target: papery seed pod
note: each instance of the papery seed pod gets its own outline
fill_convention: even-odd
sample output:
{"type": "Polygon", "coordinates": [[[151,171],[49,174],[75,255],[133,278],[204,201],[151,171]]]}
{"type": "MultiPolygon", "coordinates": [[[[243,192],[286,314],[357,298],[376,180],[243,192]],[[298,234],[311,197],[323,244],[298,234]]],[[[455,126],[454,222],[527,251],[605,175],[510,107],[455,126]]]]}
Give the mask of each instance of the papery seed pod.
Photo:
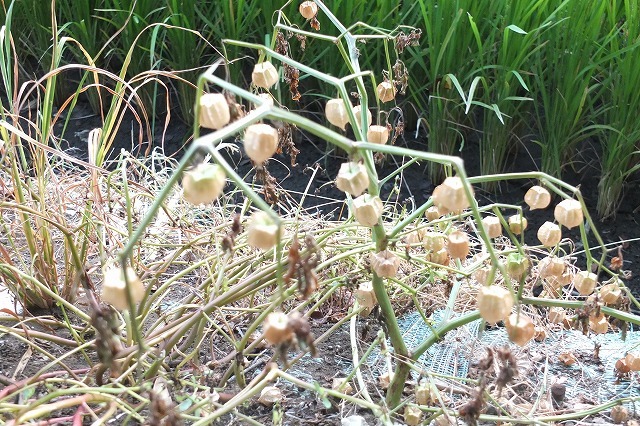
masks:
{"type": "Polygon", "coordinates": [[[601,287],[599,292],[601,300],[606,304],[610,305],[616,303],[621,295],[621,290],[617,282],[613,282],[615,283],[608,284],[601,287]]]}
{"type": "Polygon", "coordinates": [[[469,242],[469,238],[467,234],[459,230],[457,230],[449,234],[448,239],[447,249],[451,257],[455,259],[462,259],[466,258],[469,253],[470,249],[469,242]]]}
{"type": "Polygon", "coordinates": [[[406,405],[404,411],[404,421],[406,425],[411,426],[416,426],[420,424],[422,420],[422,411],[417,407],[413,405],[406,405]]]}
{"type": "Polygon", "coordinates": [[[529,206],[531,210],[540,209],[546,208],[550,204],[551,198],[549,191],[542,187],[537,185],[530,188],[525,195],[524,200],[529,206]]]}
{"type": "Polygon", "coordinates": [[[251,247],[267,250],[275,246],[281,233],[279,233],[279,227],[267,213],[263,211],[260,211],[253,214],[249,221],[247,232],[248,235],[247,242],[251,247]]]}
{"type": "Polygon", "coordinates": [[[512,279],[520,281],[524,279],[527,275],[529,270],[530,263],[528,257],[522,255],[516,252],[517,253],[510,253],[507,257],[505,266],[508,274],[512,279]]]}
{"type": "Polygon", "coordinates": [[[623,423],[627,422],[629,419],[629,413],[627,408],[621,405],[617,405],[611,408],[611,418],[614,423],[622,424],[623,423]]]}
{"type": "Polygon", "coordinates": [[[627,353],[626,357],[625,357],[627,364],[631,370],[632,371],[640,371],[640,357],[636,356],[636,355],[631,353],[627,353]]]}
{"type": "Polygon", "coordinates": [[[508,220],[509,228],[513,234],[518,235],[522,233],[526,229],[528,225],[528,221],[524,216],[518,215],[511,215],[508,220]]]}
{"type": "Polygon", "coordinates": [[[492,285],[490,286],[484,286],[479,289],[477,300],[477,304],[481,317],[489,323],[496,323],[506,318],[510,313],[514,303],[513,297],[509,291],[504,288],[497,285],[492,285]]]}
{"type": "Polygon", "coordinates": [[[565,269],[565,264],[564,260],[559,258],[555,256],[547,256],[539,262],[538,267],[539,274],[541,278],[554,277],[558,277],[562,275],[565,269]]]}
{"type": "Polygon", "coordinates": [[[432,404],[437,401],[437,390],[429,384],[425,383],[421,383],[415,390],[415,400],[418,405],[428,405],[432,404]]]}
{"type": "Polygon", "coordinates": [[[315,2],[307,0],[302,2],[299,7],[299,12],[305,19],[309,20],[315,18],[317,14],[318,10],[318,8],[315,2]]]}
{"type": "Polygon", "coordinates": [[[376,92],[381,102],[385,103],[391,101],[395,98],[396,94],[395,88],[393,84],[387,81],[384,81],[377,85],[376,92]]]}
{"type": "MultiPolygon", "coordinates": [[[[353,112],[358,126],[362,125],[361,124],[361,119],[362,119],[361,115],[362,105],[358,105],[353,108],[353,112]]],[[[371,111],[367,109],[366,111],[367,113],[367,126],[369,126],[372,121],[372,115],[371,111]]]]}
{"type": "Polygon", "coordinates": [[[355,293],[355,297],[359,304],[363,307],[368,308],[372,308],[377,305],[377,299],[371,282],[364,282],[359,285],[355,293]]]}
{"type": "Polygon", "coordinates": [[[257,95],[260,98],[264,100],[264,103],[270,106],[274,106],[275,102],[273,97],[271,94],[267,93],[261,93],[257,95]]]}
{"type": "Polygon", "coordinates": [[[559,226],[551,222],[547,221],[540,227],[537,233],[537,236],[540,242],[546,247],[552,247],[557,245],[560,241],[562,237],[562,234],[559,226]]]}
{"type": "Polygon", "coordinates": [[[271,406],[277,403],[283,401],[284,397],[281,391],[275,386],[267,386],[262,389],[258,402],[266,406],[271,406]]]}
{"type": "Polygon", "coordinates": [[[217,164],[205,163],[201,163],[193,169],[185,172],[182,181],[183,192],[181,196],[188,202],[195,205],[208,204],[220,196],[226,182],[226,177],[223,168],[217,164]]]}
{"type": "Polygon", "coordinates": [[[263,325],[264,338],[269,343],[274,346],[284,342],[290,341],[293,337],[293,331],[289,324],[289,319],[287,315],[282,312],[272,312],[266,316],[263,325]]]}
{"type": "Polygon", "coordinates": [[[125,269],[115,266],[105,267],[103,271],[103,282],[101,294],[102,301],[111,305],[117,310],[121,311],[129,308],[127,297],[127,284],[134,303],[139,303],[144,297],[146,290],[142,282],[137,275],[132,267],[126,267],[126,279],[125,276],[125,269]]]}
{"type": "Polygon", "coordinates": [[[626,361],[626,358],[621,358],[617,360],[615,364],[615,371],[621,374],[626,374],[630,372],[631,370],[629,366],[626,361]]]}
{"type": "Polygon", "coordinates": [[[389,138],[389,131],[386,126],[376,125],[370,125],[367,134],[367,138],[368,142],[378,144],[386,144],[389,138]]]}
{"type": "Polygon", "coordinates": [[[489,281],[491,273],[492,268],[489,266],[483,266],[475,271],[473,274],[473,277],[476,281],[484,286],[487,286],[493,283],[489,281]]]}
{"type": "Polygon", "coordinates": [[[446,247],[446,235],[442,233],[438,232],[428,232],[424,235],[423,242],[424,248],[429,251],[434,252],[438,251],[446,247]]]}
{"type": "Polygon", "coordinates": [[[354,215],[358,223],[364,226],[372,227],[378,223],[381,217],[383,210],[383,203],[379,196],[375,196],[368,194],[363,194],[353,200],[354,215]]]}
{"type": "Polygon", "coordinates": [[[390,382],[393,378],[393,373],[391,373],[387,371],[379,376],[379,382],[380,388],[384,390],[388,388],[390,384],[390,382]]]}
{"type": "Polygon", "coordinates": [[[407,235],[406,239],[406,243],[410,245],[421,244],[423,244],[425,235],[425,229],[423,228],[418,228],[420,229],[416,229],[407,235]]]}
{"type": "Polygon", "coordinates": [[[482,219],[482,224],[485,229],[487,233],[489,238],[496,238],[502,235],[502,226],[498,217],[494,216],[488,216],[482,219]]]}
{"type": "Polygon", "coordinates": [[[545,328],[540,326],[536,326],[535,328],[534,339],[535,341],[540,342],[544,341],[547,337],[547,332],[545,328]]]}
{"type": "Polygon", "coordinates": [[[442,215],[438,207],[436,206],[430,206],[425,212],[425,216],[429,222],[434,221],[440,218],[442,215]]]}
{"type": "Polygon", "coordinates": [[[346,395],[352,395],[353,393],[353,388],[350,383],[345,379],[347,378],[333,378],[332,385],[332,390],[336,391],[341,392],[346,395]]]}
{"type": "Polygon", "coordinates": [[[401,261],[399,257],[389,250],[383,250],[370,256],[371,269],[380,277],[387,278],[395,277],[399,268],[401,261]]]}
{"type": "Polygon", "coordinates": [[[325,114],[328,121],[332,124],[344,130],[349,122],[349,118],[345,104],[344,100],[337,98],[339,99],[331,99],[326,103],[325,110],[325,114]]]}
{"type": "Polygon", "coordinates": [[[256,86],[261,88],[268,89],[277,83],[279,78],[277,70],[271,62],[267,61],[263,61],[263,62],[255,64],[252,74],[252,83],[256,86]]]}
{"type": "Polygon", "coordinates": [[[573,280],[573,284],[576,290],[582,295],[590,295],[594,290],[597,284],[597,275],[593,273],[586,271],[578,271],[574,276],[573,280]]]}
{"type": "Polygon", "coordinates": [[[584,219],[582,208],[579,201],[571,199],[566,199],[557,204],[554,211],[554,216],[557,222],[570,229],[581,224],[584,219]]]}
{"type": "Polygon", "coordinates": [[[535,335],[535,326],[530,317],[522,313],[514,313],[509,316],[505,322],[505,326],[510,340],[520,346],[526,345],[535,335]]]}
{"type": "Polygon", "coordinates": [[[244,149],[251,160],[258,164],[262,164],[276,152],[278,145],[278,133],[276,129],[270,125],[258,123],[248,126],[245,132],[244,139],[244,149]]]}
{"type": "Polygon", "coordinates": [[[336,180],[336,185],[339,190],[346,192],[355,197],[357,197],[362,194],[369,184],[369,178],[366,167],[362,164],[354,162],[349,162],[341,164],[336,180]]]}
{"type": "Polygon", "coordinates": [[[604,334],[608,332],[609,324],[603,314],[599,317],[589,318],[589,325],[592,331],[596,334],[604,334]]]}
{"type": "Polygon", "coordinates": [[[218,130],[230,122],[230,112],[228,103],[224,95],[220,93],[208,93],[202,95],[199,100],[199,123],[201,127],[218,130]]]}
{"type": "Polygon", "coordinates": [[[447,177],[444,182],[438,186],[432,195],[434,203],[440,210],[444,209],[448,211],[453,211],[457,212],[469,207],[469,203],[461,177],[447,177]]]}
{"type": "Polygon", "coordinates": [[[559,362],[566,366],[570,366],[576,363],[577,362],[577,358],[575,356],[572,352],[563,352],[565,353],[561,353],[558,357],[559,362]]]}
{"type": "Polygon", "coordinates": [[[552,323],[557,324],[563,324],[566,318],[566,312],[563,308],[557,307],[550,307],[548,313],[548,320],[552,323]]]}
{"type": "Polygon", "coordinates": [[[434,263],[439,265],[448,266],[450,262],[449,254],[446,248],[443,248],[439,250],[427,253],[426,257],[426,261],[434,263]]]}

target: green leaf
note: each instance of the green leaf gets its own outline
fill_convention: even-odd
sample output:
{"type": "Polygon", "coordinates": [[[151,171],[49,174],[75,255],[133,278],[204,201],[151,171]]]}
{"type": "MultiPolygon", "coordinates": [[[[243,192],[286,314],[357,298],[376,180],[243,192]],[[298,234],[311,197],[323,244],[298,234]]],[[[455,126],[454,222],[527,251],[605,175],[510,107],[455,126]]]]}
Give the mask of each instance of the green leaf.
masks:
{"type": "Polygon", "coordinates": [[[508,26],[507,25],[506,29],[510,30],[516,33],[525,35],[528,34],[528,33],[519,27],[513,24],[508,26]]]}

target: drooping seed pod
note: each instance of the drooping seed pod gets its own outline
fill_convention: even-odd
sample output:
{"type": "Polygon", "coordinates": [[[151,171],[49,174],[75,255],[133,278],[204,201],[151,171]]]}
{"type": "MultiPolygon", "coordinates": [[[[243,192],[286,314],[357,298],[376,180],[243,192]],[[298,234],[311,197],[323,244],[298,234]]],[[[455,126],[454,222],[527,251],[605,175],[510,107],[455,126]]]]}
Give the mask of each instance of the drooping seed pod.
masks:
{"type": "Polygon", "coordinates": [[[510,253],[507,257],[505,266],[508,274],[511,278],[518,281],[522,281],[527,275],[529,270],[530,264],[528,257],[524,256],[519,253],[515,252],[516,253],[510,253]]]}
{"type": "MultiPolygon", "coordinates": [[[[362,107],[361,105],[358,105],[353,108],[353,112],[358,126],[360,126],[362,117],[361,115],[362,107]]],[[[372,115],[371,111],[367,109],[366,111],[367,115],[367,121],[366,125],[369,126],[372,121],[372,115]]]]}
{"type": "Polygon", "coordinates": [[[370,255],[370,262],[372,270],[380,277],[387,278],[395,277],[399,268],[401,261],[399,257],[389,250],[384,250],[370,255]]]}
{"type": "Polygon", "coordinates": [[[627,422],[629,419],[629,412],[627,408],[621,405],[617,405],[611,408],[611,415],[610,413],[611,418],[614,423],[621,424],[627,422]]]}
{"type": "Polygon", "coordinates": [[[562,275],[565,269],[565,264],[564,260],[559,258],[555,256],[547,256],[539,262],[538,267],[539,274],[541,278],[554,277],[558,277],[562,275]]]}
{"type": "Polygon", "coordinates": [[[376,87],[376,92],[380,101],[384,103],[391,101],[396,97],[396,91],[394,85],[388,81],[383,81],[376,87]]]}
{"type": "Polygon", "coordinates": [[[482,224],[485,229],[487,233],[489,238],[496,238],[502,235],[502,226],[498,217],[494,216],[488,216],[482,219],[482,224]]]}
{"type": "Polygon", "coordinates": [[[513,297],[509,291],[504,288],[497,285],[482,286],[478,292],[477,303],[478,309],[483,319],[489,323],[496,323],[504,319],[510,314],[514,304],[513,297]]]}
{"type": "Polygon", "coordinates": [[[423,240],[424,248],[429,251],[434,252],[438,251],[445,248],[446,239],[446,235],[442,233],[438,232],[427,232],[424,236],[423,240]]]}
{"type": "Polygon", "coordinates": [[[350,383],[345,379],[347,378],[341,378],[335,377],[337,378],[333,378],[332,385],[332,390],[340,392],[346,395],[352,395],[354,390],[350,383]]]}
{"type": "Polygon", "coordinates": [[[199,100],[199,123],[201,127],[218,130],[230,122],[230,112],[228,103],[224,95],[220,93],[206,93],[201,96],[199,100]]]}
{"type": "Polygon", "coordinates": [[[355,197],[360,196],[369,185],[369,177],[365,165],[355,162],[349,162],[341,164],[336,180],[336,185],[339,190],[346,192],[355,197]]]}
{"type": "Polygon", "coordinates": [[[608,284],[601,287],[599,292],[600,298],[604,303],[609,305],[614,304],[617,302],[621,295],[621,290],[617,282],[613,282],[615,283],[608,284]]]}
{"type": "Polygon", "coordinates": [[[343,130],[345,130],[346,126],[349,122],[349,118],[345,104],[344,100],[337,98],[339,99],[330,99],[327,103],[325,107],[325,114],[328,121],[332,124],[338,127],[343,130]]]}
{"type": "Polygon", "coordinates": [[[258,123],[248,126],[245,132],[244,139],[244,149],[251,160],[258,164],[262,164],[276,152],[278,145],[278,133],[275,128],[267,124],[258,123]]]}
{"type": "Polygon", "coordinates": [[[594,290],[597,284],[597,275],[593,273],[586,271],[578,271],[574,276],[573,280],[573,284],[576,290],[582,295],[590,295],[594,290]]]}
{"type": "Polygon", "coordinates": [[[562,237],[560,226],[548,221],[541,225],[537,233],[537,236],[540,242],[546,247],[552,247],[557,245],[560,241],[562,237]]]}
{"type": "Polygon", "coordinates": [[[566,199],[557,204],[554,211],[554,216],[557,222],[570,229],[581,224],[584,219],[582,208],[579,201],[572,199],[566,199]]]}
{"type": "Polygon", "coordinates": [[[258,211],[251,216],[247,231],[247,242],[250,246],[264,250],[268,250],[276,245],[278,238],[282,235],[279,232],[278,226],[266,212],[262,211],[258,211]]]}
{"type": "Polygon", "coordinates": [[[475,271],[473,274],[473,278],[479,283],[484,286],[486,286],[491,285],[493,280],[492,279],[490,283],[490,277],[492,269],[490,266],[483,266],[475,271]]]}
{"type": "Polygon", "coordinates": [[[627,365],[630,367],[631,371],[640,371],[640,357],[639,357],[632,353],[627,353],[626,358],[627,365]]]}
{"type": "Polygon", "coordinates": [[[429,222],[434,221],[440,218],[442,215],[438,207],[436,206],[430,206],[425,212],[425,216],[429,222]]]}
{"type": "Polygon", "coordinates": [[[263,61],[263,62],[255,64],[252,74],[252,83],[256,86],[261,88],[268,89],[275,85],[279,79],[277,70],[274,66],[270,61],[263,61]]]}
{"type": "Polygon", "coordinates": [[[530,317],[522,313],[513,313],[506,319],[505,324],[509,338],[512,342],[522,347],[531,340],[532,340],[535,334],[535,325],[530,317]]]}
{"type": "Polygon", "coordinates": [[[378,223],[383,211],[383,203],[379,196],[375,196],[368,194],[363,194],[353,200],[354,215],[358,223],[364,226],[372,227],[378,223]]]}
{"type": "Polygon", "coordinates": [[[432,404],[437,401],[437,390],[431,385],[427,383],[423,382],[416,387],[415,392],[415,400],[418,405],[428,405],[432,404]]]}
{"type": "Polygon", "coordinates": [[[264,321],[263,326],[264,337],[267,342],[274,346],[284,342],[290,341],[293,337],[293,331],[290,325],[288,316],[282,312],[273,312],[268,314],[264,321]]]}
{"type": "Polygon", "coordinates": [[[454,176],[456,177],[447,177],[443,183],[437,187],[438,191],[434,190],[432,195],[434,203],[440,210],[444,209],[448,211],[458,212],[470,206],[461,177],[454,176]]]}
{"type": "Polygon", "coordinates": [[[519,215],[514,215],[510,216],[508,220],[509,228],[514,235],[519,235],[526,229],[528,225],[528,221],[525,217],[518,214],[519,215]]]}
{"type": "Polygon", "coordinates": [[[263,388],[258,399],[261,404],[267,406],[271,406],[282,401],[284,397],[281,391],[275,386],[267,386],[263,388]]]}
{"type": "Polygon", "coordinates": [[[376,125],[370,125],[367,134],[367,138],[368,142],[378,144],[386,144],[389,138],[389,131],[386,126],[376,125]]]}
{"type": "Polygon", "coordinates": [[[446,248],[443,248],[439,250],[427,253],[426,258],[427,261],[440,265],[447,266],[450,262],[449,254],[446,248]]]}
{"type": "Polygon", "coordinates": [[[563,308],[557,307],[551,307],[549,309],[547,317],[550,322],[556,324],[561,324],[565,321],[566,317],[567,319],[566,312],[563,308]]]}
{"type": "Polygon", "coordinates": [[[459,230],[457,230],[449,234],[448,239],[447,249],[451,257],[455,259],[462,259],[466,258],[469,253],[470,248],[469,243],[469,238],[467,234],[459,230]]]}
{"type": "Polygon", "coordinates": [[[358,302],[362,307],[370,309],[377,305],[377,299],[371,282],[364,282],[359,285],[355,293],[355,297],[358,302]]]}
{"type": "Polygon", "coordinates": [[[589,321],[589,325],[592,331],[596,334],[604,334],[608,332],[609,324],[603,314],[599,317],[590,318],[589,321]]]}
{"type": "Polygon", "coordinates": [[[540,342],[544,341],[547,337],[547,332],[545,328],[540,326],[536,326],[535,328],[534,339],[535,341],[540,342]]]}
{"type": "Polygon", "coordinates": [[[302,2],[299,7],[299,12],[304,18],[308,20],[312,19],[316,17],[318,11],[318,7],[314,1],[307,0],[302,2]]]}
{"type": "Polygon", "coordinates": [[[570,366],[576,363],[577,362],[577,358],[575,356],[572,352],[562,352],[558,357],[559,362],[566,366],[570,366]]]}
{"type": "Polygon", "coordinates": [[[422,411],[418,407],[409,404],[405,406],[404,413],[404,421],[406,425],[411,426],[416,426],[421,424],[422,420],[422,411]]]}
{"type": "Polygon", "coordinates": [[[529,206],[531,210],[540,209],[546,208],[550,204],[551,198],[549,191],[542,187],[537,185],[530,188],[525,195],[524,200],[529,206]]]}
{"type": "Polygon", "coordinates": [[[144,285],[137,275],[132,267],[126,267],[126,271],[122,267],[113,266],[107,267],[103,270],[103,282],[101,294],[102,301],[111,305],[117,310],[121,311],[129,308],[127,297],[127,286],[128,286],[134,303],[139,303],[144,297],[146,291],[144,285]]]}
{"type": "Polygon", "coordinates": [[[621,358],[617,360],[615,364],[615,371],[621,374],[626,374],[630,372],[631,370],[628,364],[627,363],[626,358],[621,358]]]}
{"type": "Polygon", "coordinates": [[[193,169],[185,172],[182,181],[183,192],[181,196],[188,202],[195,205],[208,204],[220,196],[226,182],[226,177],[223,168],[217,164],[205,163],[201,163],[193,169]]]}
{"type": "Polygon", "coordinates": [[[271,94],[267,93],[261,93],[257,95],[260,98],[264,100],[264,103],[270,106],[274,106],[275,102],[273,97],[271,94]]]}
{"type": "Polygon", "coordinates": [[[423,244],[425,235],[425,229],[423,228],[418,228],[420,229],[416,229],[407,235],[405,240],[407,244],[411,245],[422,244],[423,244]]]}

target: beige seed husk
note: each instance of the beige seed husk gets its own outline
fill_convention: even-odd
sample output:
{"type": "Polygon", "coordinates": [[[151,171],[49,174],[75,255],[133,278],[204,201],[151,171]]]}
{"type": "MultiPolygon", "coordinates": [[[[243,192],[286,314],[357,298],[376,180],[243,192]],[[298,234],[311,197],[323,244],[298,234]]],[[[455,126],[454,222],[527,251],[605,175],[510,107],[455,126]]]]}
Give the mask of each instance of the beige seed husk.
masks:
{"type": "Polygon", "coordinates": [[[531,210],[540,209],[546,208],[550,204],[551,198],[549,191],[542,187],[537,185],[530,188],[525,195],[524,200],[529,206],[531,210]]]}
{"type": "Polygon", "coordinates": [[[252,74],[252,82],[255,86],[266,89],[270,88],[277,83],[278,79],[278,71],[270,61],[265,61],[260,63],[255,64],[252,74]]]}
{"type": "Polygon", "coordinates": [[[202,95],[199,100],[199,122],[201,127],[218,130],[230,122],[230,112],[228,103],[224,95],[220,93],[208,93],[202,95]]]}
{"type": "Polygon", "coordinates": [[[393,84],[387,81],[384,81],[377,85],[376,92],[381,102],[385,103],[391,101],[395,98],[396,94],[395,88],[393,84]]]}

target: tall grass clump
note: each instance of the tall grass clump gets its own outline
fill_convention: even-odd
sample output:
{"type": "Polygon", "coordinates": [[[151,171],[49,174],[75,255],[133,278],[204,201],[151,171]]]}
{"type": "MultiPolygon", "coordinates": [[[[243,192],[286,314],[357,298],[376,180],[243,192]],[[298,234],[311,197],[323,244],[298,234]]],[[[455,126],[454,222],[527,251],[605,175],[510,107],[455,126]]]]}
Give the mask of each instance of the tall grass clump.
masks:
{"type": "Polygon", "coordinates": [[[640,95],[636,89],[640,83],[640,75],[637,71],[637,65],[640,60],[640,6],[634,1],[621,1],[608,4],[608,25],[614,29],[614,36],[607,38],[609,55],[605,58],[604,77],[609,83],[604,95],[606,109],[604,122],[606,126],[601,133],[602,158],[601,163],[601,175],[598,187],[598,201],[597,206],[598,214],[604,218],[614,216],[621,201],[626,180],[639,169],[638,162],[639,156],[640,124],[636,113],[640,108],[640,95]]]}
{"type": "Polygon", "coordinates": [[[604,2],[589,2],[569,1],[564,7],[557,10],[553,16],[554,25],[543,34],[541,41],[545,46],[538,50],[532,60],[535,65],[534,72],[534,90],[536,105],[535,114],[539,136],[536,141],[542,148],[541,170],[552,175],[559,177],[575,154],[575,148],[577,144],[594,136],[598,131],[597,123],[601,122],[603,112],[607,109],[607,105],[603,103],[601,93],[609,84],[608,76],[601,76],[602,59],[606,53],[607,40],[613,36],[602,29],[610,27],[606,24],[607,6],[604,2]]]}

